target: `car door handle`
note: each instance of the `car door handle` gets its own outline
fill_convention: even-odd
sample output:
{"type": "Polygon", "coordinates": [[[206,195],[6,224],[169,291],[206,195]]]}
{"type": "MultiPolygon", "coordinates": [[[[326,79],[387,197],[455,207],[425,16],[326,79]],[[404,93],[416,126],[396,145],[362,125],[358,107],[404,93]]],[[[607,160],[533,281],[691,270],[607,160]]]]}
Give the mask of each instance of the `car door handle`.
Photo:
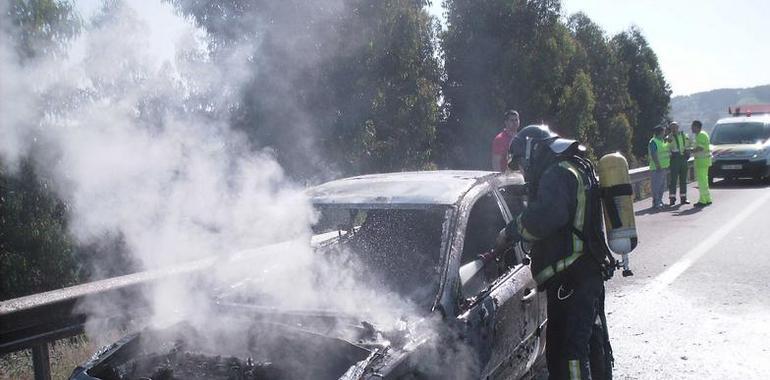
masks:
{"type": "Polygon", "coordinates": [[[524,296],[523,295],[522,302],[525,303],[531,303],[535,298],[537,294],[537,291],[534,289],[528,289],[524,296]]]}

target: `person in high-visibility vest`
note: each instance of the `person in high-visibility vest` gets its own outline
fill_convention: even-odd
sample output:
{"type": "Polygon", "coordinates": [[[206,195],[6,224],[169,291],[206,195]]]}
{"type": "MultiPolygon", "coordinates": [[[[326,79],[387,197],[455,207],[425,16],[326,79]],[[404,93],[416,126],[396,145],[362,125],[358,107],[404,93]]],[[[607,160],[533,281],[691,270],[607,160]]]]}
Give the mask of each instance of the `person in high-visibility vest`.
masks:
{"type": "Polygon", "coordinates": [[[650,140],[648,147],[649,167],[651,175],[652,209],[659,209],[663,207],[663,194],[666,188],[666,182],[669,166],[670,168],[670,157],[669,146],[664,140],[664,128],[660,125],[653,127],[654,135],[650,140]]]}
{"type": "Polygon", "coordinates": [[[693,207],[704,207],[712,204],[711,194],[710,196],[708,174],[711,163],[710,139],[707,133],[702,130],[702,123],[698,120],[694,120],[691,125],[691,130],[694,136],[695,143],[693,149],[695,173],[700,194],[699,201],[693,207]]]}
{"type": "Polygon", "coordinates": [[[687,162],[689,158],[689,139],[683,131],[679,131],[679,125],[675,122],[670,122],[670,132],[667,139],[670,155],[669,197],[669,205],[674,206],[676,202],[677,186],[678,185],[681,204],[687,204],[691,203],[687,199],[687,173],[688,171],[687,162]]]}

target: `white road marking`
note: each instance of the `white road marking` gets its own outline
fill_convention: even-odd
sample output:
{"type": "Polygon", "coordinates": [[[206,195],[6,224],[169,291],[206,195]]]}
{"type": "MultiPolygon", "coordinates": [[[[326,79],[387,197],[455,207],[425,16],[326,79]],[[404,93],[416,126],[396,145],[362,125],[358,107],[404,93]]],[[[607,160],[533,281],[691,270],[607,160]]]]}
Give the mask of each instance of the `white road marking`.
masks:
{"type": "Polygon", "coordinates": [[[746,207],[731,220],[720,228],[699,244],[683,255],[681,259],[655,278],[650,284],[645,287],[645,291],[655,293],[659,292],[672,283],[684,272],[699,259],[708,252],[727,235],[761,206],[770,199],[770,191],[756,200],[746,207]]]}

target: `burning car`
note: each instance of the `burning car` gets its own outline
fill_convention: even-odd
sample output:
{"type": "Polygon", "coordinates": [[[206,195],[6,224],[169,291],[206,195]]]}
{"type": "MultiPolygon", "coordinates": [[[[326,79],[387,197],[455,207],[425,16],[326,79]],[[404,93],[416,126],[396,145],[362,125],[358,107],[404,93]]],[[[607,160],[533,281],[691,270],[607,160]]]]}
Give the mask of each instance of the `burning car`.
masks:
{"type": "Polygon", "coordinates": [[[74,371],[72,379],[124,380],[129,379],[285,379],[520,378],[529,372],[544,353],[545,297],[537,292],[529,267],[525,247],[520,245],[502,257],[479,261],[479,256],[492,250],[498,232],[525,203],[524,182],[519,174],[472,171],[436,171],[367,175],[328,182],[307,191],[318,214],[313,230],[312,245],[317,255],[355,263],[355,283],[407,301],[421,317],[397,319],[398,323],[384,326],[333,310],[308,310],[273,307],[255,292],[242,292],[237,285],[216,290],[209,307],[215,308],[220,322],[202,329],[187,323],[139,332],[107,347],[74,371]]]}

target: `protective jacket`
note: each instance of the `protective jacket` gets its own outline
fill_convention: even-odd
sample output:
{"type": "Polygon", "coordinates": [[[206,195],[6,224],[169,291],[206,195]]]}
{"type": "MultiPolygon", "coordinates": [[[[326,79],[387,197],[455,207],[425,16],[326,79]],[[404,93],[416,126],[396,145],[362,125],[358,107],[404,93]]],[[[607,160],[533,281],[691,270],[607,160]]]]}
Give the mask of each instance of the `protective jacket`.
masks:
{"type": "MultiPolygon", "coordinates": [[[[534,278],[541,290],[545,288],[568,272],[580,276],[582,271],[601,272],[601,264],[588,255],[594,254],[601,258],[605,253],[591,252],[590,244],[586,244],[584,232],[590,206],[590,195],[587,190],[588,180],[586,171],[570,159],[554,160],[531,187],[527,207],[515,220],[506,227],[506,233],[511,240],[516,240],[520,237],[532,243],[531,267],[534,278]]],[[[598,220],[589,223],[602,223],[598,220]]]]}
{"type": "Polygon", "coordinates": [[[653,155],[656,155],[660,164],[661,169],[665,169],[669,168],[670,164],[670,155],[669,146],[666,142],[659,138],[654,137],[650,140],[649,145],[648,154],[650,163],[649,164],[651,170],[656,170],[657,166],[653,159],[653,155]],[[651,149],[654,145],[655,150],[651,149]]]}
{"type": "Polygon", "coordinates": [[[686,154],[690,143],[689,139],[685,133],[680,131],[672,135],[670,144],[668,143],[670,153],[671,153],[673,157],[674,154],[684,155],[686,154]]]}
{"type": "Polygon", "coordinates": [[[695,137],[695,141],[696,147],[700,147],[702,150],[695,152],[694,156],[695,158],[695,164],[705,167],[711,166],[711,158],[710,139],[707,133],[701,130],[695,137]]]}
{"type": "Polygon", "coordinates": [[[602,193],[592,164],[585,159],[585,149],[573,140],[558,138],[545,128],[529,126],[520,131],[511,143],[511,156],[523,170],[528,190],[528,205],[505,229],[504,235],[497,238],[500,244],[526,239],[532,244],[531,259],[531,270],[540,291],[545,290],[547,295],[548,328],[546,334],[546,358],[550,379],[611,379],[612,363],[612,351],[606,326],[603,280],[610,278],[615,265],[603,235],[601,205],[602,193]]]}

